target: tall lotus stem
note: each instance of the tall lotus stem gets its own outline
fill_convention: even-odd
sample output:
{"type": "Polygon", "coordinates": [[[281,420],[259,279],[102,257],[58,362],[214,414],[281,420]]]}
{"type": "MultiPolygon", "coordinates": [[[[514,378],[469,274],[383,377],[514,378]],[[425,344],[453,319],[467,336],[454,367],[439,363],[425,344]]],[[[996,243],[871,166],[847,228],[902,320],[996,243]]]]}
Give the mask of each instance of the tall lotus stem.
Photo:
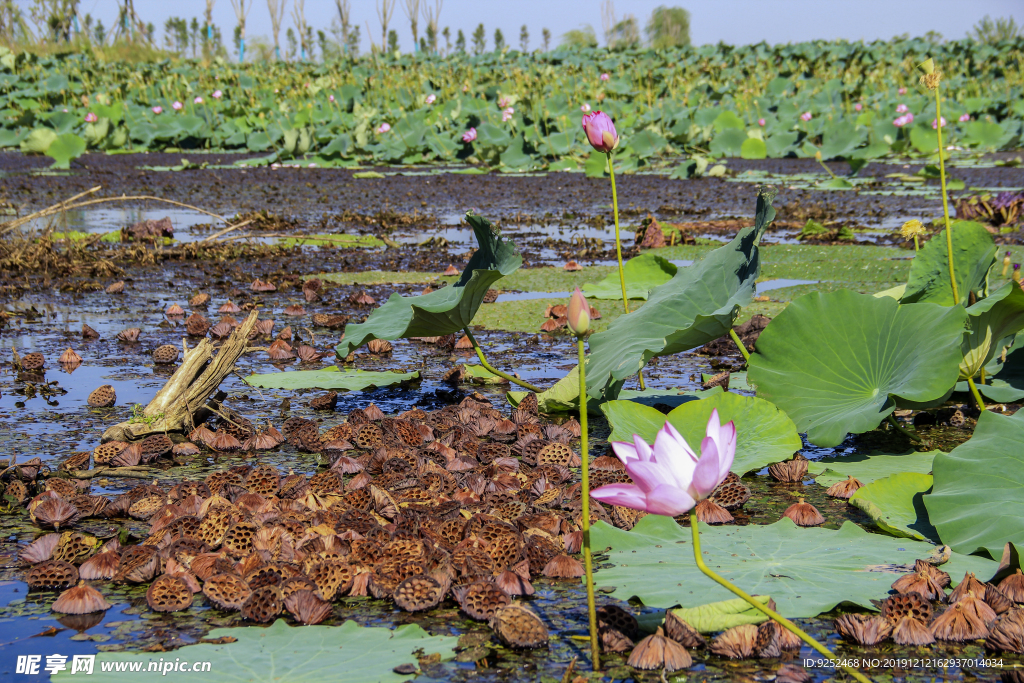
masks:
{"type": "Polygon", "coordinates": [[[586,588],[587,594],[589,631],[594,672],[600,670],[599,649],[593,581],[593,572],[590,536],[590,508],[588,422],[584,339],[589,329],[590,316],[589,305],[578,286],[572,294],[567,310],[567,326],[577,339],[579,380],[579,405],[581,432],[581,467],[582,525],[586,588]]]}
{"type": "MultiPolygon", "coordinates": [[[[612,154],[609,150],[607,157],[612,192],[616,250],[617,254],[618,269],[625,314],[630,313],[624,275],[620,235],[620,228],[614,168],[612,154]]],[[[641,369],[638,373],[640,386],[643,391],[645,387],[641,369]]]]}
{"type": "MultiPolygon", "coordinates": [[[[838,657],[795,624],[737,587],[723,577],[715,573],[705,564],[701,554],[700,545],[699,524],[695,509],[691,509],[689,513],[693,542],[693,549],[695,561],[701,572],[745,601],[794,634],[821,654],[832,661],[838,661],[838,657]]],[[[840,668],[861,683],[870,683],[869,679],[854,669],[843,666],[840,668]]]]}
{"type": "Polygon", "coordinates": [[[953,298],[956,304],[960,301],[954,270],[950,215],[949,213],[943,152],[942,133],[941,99],[940,92],[941,72],[936,71],[933,59],[930,58],[918,66],[924,74],[921,78],[921,83],[935,93],[936,113],[935,125],[937,137],[941,192],[946,234],[948,261],[953,298]]]}
{"type": "Polygon", "coordinates": [[[491,373],[508,381],[523,387],[538,394],[544,392],[542,389],[520,379],[496,369],[488,363],[479,345],[470,331],[467,326],[463,330],[474,349],[483,367],[491,373]]]}

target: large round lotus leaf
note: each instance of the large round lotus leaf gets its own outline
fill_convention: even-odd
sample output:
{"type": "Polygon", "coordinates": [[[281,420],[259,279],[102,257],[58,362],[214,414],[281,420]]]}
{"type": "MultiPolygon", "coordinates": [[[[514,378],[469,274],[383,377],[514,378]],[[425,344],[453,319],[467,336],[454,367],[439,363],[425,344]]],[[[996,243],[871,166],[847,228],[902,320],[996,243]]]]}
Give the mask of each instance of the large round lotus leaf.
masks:
{"type": "Polygon", "coordinates": [[[908,472],[893,475],[880,479],[861,488],[849,499],[849,503],[867,513],[879,528],[897,537],[905,537],[938,542],[937,533],[928,520],[928,515],[923,502],[923,496],[932,488],[932,475],[908,472]]]}
{"type": "Polygon", "coordinates": [[[902,301],[906,303],[919,303],[930,302],[948,306],[958,303],[966,305],[972,292],[976,293],[983,288],[986,276],[994,261],[996,247],[993,237],[984,226],[977,222],[953,221],[952,226],[952,237],[954,264],[959,300],[954,302],[952,293],[946,235],[944,230],[931,238],[917,253],[911,265],[911,271],[902,301]]]}
{"type": "Polygon", "coordinates": [[[823,466],[825,470],[815,476],[815,482],[822,486],[828,487],[851,476],[866,484],[896,474],[907,472],[926,474],[930,473],[935,455],[940,452],[936,450],[927,452],[912,451],[901,454],[857,454],[820,460],[812,463],[811,467],[814,472],[823,466]]]}
{"type": "Polygon", "coordinates": [[[923,497],[929,516],[943,542],[959,552],[973,553],[979,550],[987,551],[993,558],[999,558],[1006,543],[1024,544],[1024,411],[1009,417],[983,410],[972,438],[949,453],[937,455],[933,464],[934,484],[932,493],[923,497]]]}
{"type": "Polygon", "coordinates": [[[960,350],[967,314],[962,307],[945,307],[934,304],[901,305],[891,298],[859,294],[846,289],[830,293],[811,293],[796,300],[778,315],[758,338],[757,353],[751,357],[748,378],[761,397],[771,401],[784,410],[815,445],[836,446],[849,434],[872,430],[895,409],[894,399],[922,403],[942,398],[955,385],[962,356],[960,350]]]}
{"type": "MultiPolygon", "coordinates": [[[[252,626],[215,629],[208,634],[207,639],[227,638],[232,641],[220,644],[204,643],[186,646],[174,652],[174,657],[163,656],[163,662],[210,662],[209,670],[188,673],[148,671],[149,662],[161,659],[153,652],[101,652],[97,654],[92,673],[85,679],[95,683],[133,681],[166,681],[190,678],[210,683],[397,683],[408,681],[410,677],[392,672],[397,665],[417,663],[417,651],[422,650],[422,654],[439,654],[444,658],[452,657],[458,639],[454,637],[431,636],[418,625],[404,625],[395,630],[377,627],[364,627],[351,620],[340,626],[305,626],[289,627],[283,619],[279,619],[267,628],[252,626]],[[126,676],[124,671],[105,671],[105,665],[141,663],[141,670],[126,676]]],[[[52,676],[51,680],[73,682],[83,676],[70,673],[70,661],[66,670],[52,676]]]]}
{"type": "MultiPolygon", "coordinates": [[[[678,267],[662,257],[654,254],[645,253],[627,261],[623,268],[623,274],[626,284],[627,298],[632,299],[647,299],[650,290],[666,283],[676,275],[678,267]]],[[[582,290],[587,298],[622,300],[622,290],[617,268],[602,280],[596,283],[583,284],[582,290]]]]}
{"type": "MultiPolygon", "coordinates": [[[[908,570],[918,558],[928,558],[934,550],[933,544],[870,533],[848,521],[838,530],[799,527],[786,517],[773,524],[712,527],[700,524],[702,556],[710,568],[750,594],[771,595],[783,616],[794,618],[814,617],[846,602],[871,610],[876,609],[871,601],[885,598],[893,581],[908,570]]],[[[600,521],[591,528],[592,547],[599,551],[610,546],[609,557],[614,566],[600,569],[595,576],[598,585],[617,587],[614,596],[623,601],[635,596],[651,607],[692,607],[732,598],[736,596],[701,573],[694,563],[691,530],[680,526],[671,518],[649,514],[628,533],[600,521]]],[[[998,570],[998,563],[982,557],[954,554],[942,568],[957,580],[969,571],[988,581],[998,570]]]]}
{"type": "Polygon", "coordinates": [[[618,400],[605,403],[601,407],[612,429],[609,441],[623,441],[632,442],[634,433],[653,445],[657,433],[668,420],[697,452],[706,433],[706,425],[712,411],[717,409],[722,423],[734,421],[737,432],[737,447],[732,470],[740,475],[789,458],[803,446],[795,425],[787,415],[770,402],[758,398],[723,392],[702,399],[686,402],[672,410],[667,416],[655,408],[631,401],[618,400]]]}

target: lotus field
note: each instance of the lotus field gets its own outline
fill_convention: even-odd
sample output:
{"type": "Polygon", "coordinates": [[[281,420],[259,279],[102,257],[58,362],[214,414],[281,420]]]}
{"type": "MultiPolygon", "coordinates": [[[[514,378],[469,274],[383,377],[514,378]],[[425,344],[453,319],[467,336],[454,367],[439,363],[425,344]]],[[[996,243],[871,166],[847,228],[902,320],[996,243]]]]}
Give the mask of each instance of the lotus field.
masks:
{"type": "Polygon", "coordinates": [[[194,675],[179,662],[203,663],[202,681],[827,681],[1024,681],[1024,290],[1024,179],[1019,168],[1024,119],[1023,42],[913,41],[639,50],[573,49],[443,56],[382,54],[325,62],[99,62],[83,54],[44,57],[0,51],[0,296],[2,461],[0,670],[25,680],[74,680],[87,664],[97,680],[194,675]]]}

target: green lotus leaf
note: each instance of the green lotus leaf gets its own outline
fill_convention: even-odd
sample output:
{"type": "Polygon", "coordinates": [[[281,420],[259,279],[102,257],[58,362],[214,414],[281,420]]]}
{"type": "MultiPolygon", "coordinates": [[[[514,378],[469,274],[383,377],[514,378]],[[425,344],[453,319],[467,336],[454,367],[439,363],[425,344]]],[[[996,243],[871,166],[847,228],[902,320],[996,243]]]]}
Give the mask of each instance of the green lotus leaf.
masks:
{"type": "Polygon", "coordinates": [[[44,153],[57,138],[57,134],[51,128],[36,128],[30,132],[20,143],[20,148],[22,152],[29,153],[44,153]]]}
{"type": "Polygon", "coordinates": [[[470,259],[459,280],[452,285],[422,296],[406,297],[394,292],[387,302],[372,312],[365,323],[346,325],[343,341],[336,347],[339,358],[343,358],[372,339],[394,339],[423,336],[441,336],[458,332],[469,325],[480,306],[487,291],[495,282],[519,268],[523,260],[514,244],[503,239],[486,219],[470,213],[465,217],[475,232],[479,247],[470,259]]]}
{"type": "Polygon", "coordinates": [[[659,431],[667,421],[675,427],[695,451],[699,452],[701,443],[706,434],[706,425],[712,411],[717,409],[722,423],[734,420],[737,432],[737,447],[732,471],[740,475],[789,458],[803,446],[793,421],[772,403],[758,398],[726,392],[721,392],[700,400],[694,400],[681,404],[666,415],[655,408],[631,401],[617,400],[604,403],[600,406],[613,430],[607,440],[633,442],[633,435],[638,435],[648,443],[653,444],[659,431]]]}
{"type": "Polygon", "coordinates": [[[925,506],[941,540],[958,552],[972,553],[985,550],[992,558],[999,558],[1006,543],[1024,544],[1024,411],[1008,417],[984,410],[979,418],[972,438],[949,453],[937,455],[933,464],[934,484],[932,493],[924,497],[925,506]]]}
{"type": "Polygon", "coordinates": [[[758,396],[771,401],[784,410],[813,444],[836,447],[848,434],[872,430],[895,409],[897,400],[923,404],[944,398],[956,382],[967,313],[964,308],[924,304],[901,305],[893,299],[840,290],[829,294],[812,293],[796,299],[760,335],[748,372],[749,382],[757,388],[758,396]]]}
{"type": "Polygon", "coordinates": [[[77,135],[70,133],[66,133],[58,136],[52,142],[46,150],[45,155],[54,159],[54,163],[51,168],[64,169],[69,168],[70,161],[82,155],[86,150],[87,145],[84,139],[77,135]]]}
{"type": "Polygon", "coordinates": [[[372,387],[383,387],[419,379],[419,372],[404,373],[396,372],[377,372],[358,370],[340,370],[335,365],[322,370],[277,372],[264,374],[253,374],[243,379],[251,386],[294,390],[316,388],[327,390],[342,390],[357,391],[372,387]]]}
{"type": "MultiPolygon", "coordinates": [[[[623,274],[626,284],[626,294],[629,299],[647,299],[651,290],[670,281],[678,273],[678,267],[662,257],[646,252],[624,263],[623,274]]],[[[622,292],[618,269],[616,269],[599,282],[582,285],[582,291],[588,298],[621,300],[622,292]]]]}
{"type": "Polygon", "coordinates": [[[954,270],[957,280],[959,302],[954,302],[950,280],[945,230],[934,236],[920,249],[912,262],[910,275],[901,303],[922,303],[927,302],[950,306],[956,303],[967,304],[971,293],[978,294],[983,288],[988,271],[995,261],[996,246],[992,236],[984,226],[976,222],[954,221],[952,225],[952,237],[954,260],[954,270]]]}
{"type": "MultiPolygon", "coordinates": [[[[985,379],[983,384],[979,376],[976,386],[984,397],[1000,403],[1014,402],[1024,398],[1024,353],[1018,350],[1024,346],[1024,335],[1016,334],[1011,344],[1005,344],[1006,340],[997,345],[998,353],[985,367],[985,379]]],[[[956,391],[969,392],[969,385],[965,381],[956,383],[956,391]]]]}
{"type": "Polygon", "coordinates": [[[968,308],[970,330],[962,343],[963,360],[960,364],[960,379],[974,378],[993,359],[997,352],[1002,350],[1001,341],[1018,333],[1024,328],[1024,293],[1018,283],[1011,281],[989,296],[968,308]]]}
{"type": "MultiPolygon", "coordinates": [[[[918,559],[930,556],[934,549],[933,544],[870,533],[848,521],[838,530],[799,527],[786,517],[773,524],[719,527],[700,526],[701,551],[710,568],[750,594],[771,595],[783,616],[794,618],[813,617],[848,602],[869,610],[876,609],[871,601],[885,597],[893,581],[918,559]]],[[[647,515],[629,533],[599,521],[591,530],[592,547],[598,550],[609,547],[608,561],[614,565],[595,572],[597,585],[617,587],[614,596],[622,601],[636,596],[647,606],[666,608],[677,606],[689,608],[735,597],[733,593],[703,575],[694,563],[691,531],[665,516],[647,515]]],[[[954,553],[943,567],[956,580],[970,570],[981,580],[988,580],[999,570],[997,561],[954,553]]]]}
{"type": "Polygon", "coordinates": [[[928,519],[928,515],[923,502],[923,496],[932,489],[932,475],[906,471],[879,479],[857,490],[849,500],[850,504],[864,511],[875,523],[881,529],[894,536],[938,542],[938,536],[928,519]]]}
{"type": "Polygon", "coordinates": [[[824,470],[814,476],[817,484],[826,487],[853,476],[864,485],[892,475],[906,472],[927,474],[931,472],[934,456],[942,451],[935,450],[926,452],[911,451],[901,454],[857,454],[815,461],[810,467],[815,468],[824,466],[824,470]]]}
{"type": "MultiPolygon", "coordinates": [[[[700,633],[712,633],[726,630],[733,627],[745,624],[759,624],[769,619],[765,614],[740,598],[715,602],[691,608],[679,608],[671,610],[673,614],[682,619],[700,633]]],[[[659,610],[654,612],[641,614],[637,618],[640,629],[646,633],[654,633],[664,622],[666,610],[659,610]]],[[[768,605],[771,596],[752,596],[759,602],[768,605]]]]}
{"type": "Polygon", "coordinates": [[[728,333],[741,306],[751,302],[760,265],[758,241],[776,214],[771,204],[772,197],[762,192],[758,195],[755,226],[741,230],[731,242],[710,252],[703,260],[691,266],[679,269],[671,280],[651,291],[646,304],[638,310],[615,319],[607,329],[591,336],[586,379],[588,396],[600,399],[614,398],[622,382],[639,371],[653,357],[673,354],[692,349],[728,333]]]}
{"type": "MultiPolygon", "coordinates": [[[[189,645],[175,651],[175,657],[161,659],[173,665],[176,661],[210,663],[209,670],[168,676],[157,667],[156,671],[147,671],[150,661],[159,664],[160,657],[153,653],[139,652],[99,652],[89,681],[116,683],[126,678],[124,671],[104,671],[105,665],[141,663],[141,672],[132,672],[129,677],[134,681],[165,681],[193,677],[209,683],[334,683],[399,683],[410,680],[408,676],[394,673],[392,669],[403,664],[417,664],[417,654],[439,654],[443,659],[453,657],[458,638],[454,637],[432,636],[417,625],[405,625],[394,630],[380,627],[364,627],[350,620],[339,626],[290,626],[282,618],[265,628],[251,626],[213,629],[207,639],[232,638],[233,642],[220,644],[204,643],[189,645]]],[[[82,676],[71,674],[69,665],[66,670],[53,675],[51,680],[72,682],[82,676]]]]}
{"type": "Polygon", "coordinates": [[[763,140],[756,138],[749,138],[743,142],[741,149],[741,157],[745,159],[765,159],[767,156],[767,148],[766,144],[763,140]]]}

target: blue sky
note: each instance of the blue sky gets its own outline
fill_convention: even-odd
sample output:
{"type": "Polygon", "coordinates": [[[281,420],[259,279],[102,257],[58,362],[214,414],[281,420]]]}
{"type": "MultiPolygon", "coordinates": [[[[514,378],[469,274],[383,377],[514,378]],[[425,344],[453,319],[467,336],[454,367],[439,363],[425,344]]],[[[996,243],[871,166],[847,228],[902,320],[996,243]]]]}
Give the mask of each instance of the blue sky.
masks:
{"type": "MultiPolygon", "coordinates": [[[[755,43],[764,40],[773,44],[815,39],[886,39],[905,32],[917,36],[934,29],[948,38],[961,38],[982,16],[1011,16],[1024,25],[1024,3],[1020,0],[771,0],[618,0],[615,4],[616,15],[634,14],[642,25],[655,7],[663,4],[684,7],[691,12],[691,36],[695,44],[725,42],[735,44],[755,43]]],[[[550,28],[555,41],[566,31],[589,23],[601,34],[601,0],[444,0],[439,25],[463,30],[468,38],[478,23],[484,23],[491,45],[494,28],[501,28],[508,43],[517,46],[520,26],[527,24],[531,37],[531,47],[539,47],[542,28],[550,28]]],[[[135,8],[145,21],[154,23],[160,29],[169,16],[202,17],[206,0],[135,0],[135,8]]],[[[373,0],[351,0],[353,18],[362,28],[364,50],[368,47],[367,30],[379,41],[380,27],[373,0]]],[[[337,15],[334,0],[305,0],[306,21],[314,28],[327,29],[337,15]]],[[[247,22],[248,35],[268,35],[272,32],[266,0],[255,0],[247,22]]],[[[80,0],[80,14],[90,13],[110,27],[118,14],[115,0],[80,0]]],[[[214,0],[214,21],[228,38],[236,23],[230,0],[214,0]]],[[[397,0],[392,25],[398,32],[402,49],[412,49],[411,31],[404,12],[405,0],[397,0]]],[[[291,7],[294,0],[289,0],[284,26],[291,25],[291,7]]],[[[16,0],[24,7],[31,0],[16,0]]]]}

